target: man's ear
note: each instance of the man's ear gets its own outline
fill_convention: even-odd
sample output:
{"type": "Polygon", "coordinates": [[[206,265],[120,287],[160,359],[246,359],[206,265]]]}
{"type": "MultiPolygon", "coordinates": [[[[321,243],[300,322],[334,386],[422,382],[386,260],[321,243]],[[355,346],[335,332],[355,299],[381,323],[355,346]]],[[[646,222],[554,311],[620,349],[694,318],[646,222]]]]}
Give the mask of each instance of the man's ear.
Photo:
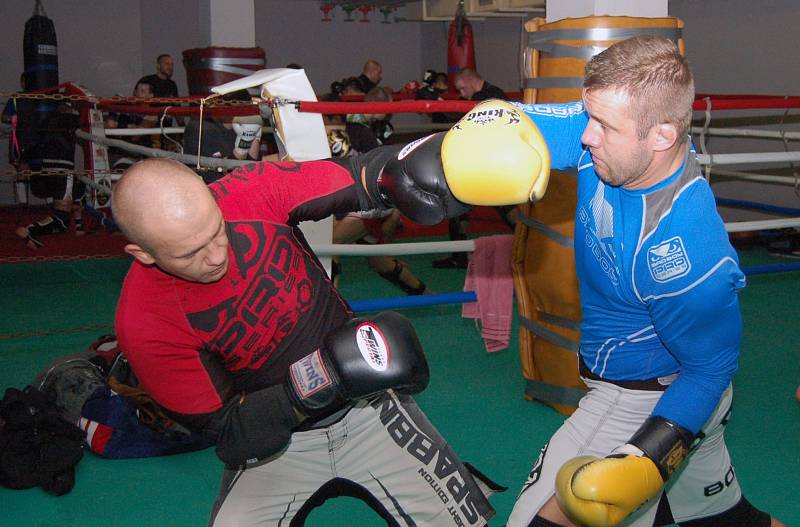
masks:
{"type": "Polygon", "coordinates": [[[678,138],[677,130],[674,124],[670,123],[661,123],[655,126],[654,150],[659,151],[665,151],[672,147],[676,142],[678,138]]]}
{"type": "Polygon", "coordinates": [[[146,265],[153,265],[155,261],[154,257],[148,252],[140,246],[135,244],[128,244],[124,247],[124,251],[132,256],[137,260],[146,265]]]}

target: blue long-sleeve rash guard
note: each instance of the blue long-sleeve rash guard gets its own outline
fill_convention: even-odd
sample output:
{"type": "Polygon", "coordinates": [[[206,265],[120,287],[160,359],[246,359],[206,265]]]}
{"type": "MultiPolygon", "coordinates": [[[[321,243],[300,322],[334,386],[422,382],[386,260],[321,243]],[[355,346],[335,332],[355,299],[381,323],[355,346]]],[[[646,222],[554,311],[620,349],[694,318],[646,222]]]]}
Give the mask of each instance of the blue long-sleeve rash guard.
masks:
{"type": "Polygon", "coordinates": [[[716,207],[712,191],[701,175],[693,150],[687,145],[687,158],[677,172],[649,189],[631,190],[605,184],[596,174],[589,150],[580,141],[589,118],[581,102],[560,104],[517,105],[538,125],[550,150],[553,170],[577,168],[578,194],[574,238],[576,265],[582,304],[580,355],[585,365],[597,376],[610,380],[641,380],[676,376],[652,413],[665,418],[697,433],[713,411],[736,370],[742,330],[737,293],[746,283],[716,207]]]}

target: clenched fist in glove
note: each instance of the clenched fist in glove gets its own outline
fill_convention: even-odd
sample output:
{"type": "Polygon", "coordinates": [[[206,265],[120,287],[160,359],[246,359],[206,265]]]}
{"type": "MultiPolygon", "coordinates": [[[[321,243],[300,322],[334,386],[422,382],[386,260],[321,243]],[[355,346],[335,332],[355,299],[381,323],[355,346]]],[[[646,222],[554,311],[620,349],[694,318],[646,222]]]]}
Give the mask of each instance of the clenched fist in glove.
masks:
{"type": "Polygon", "coordinates": [[[500,100],[487,100],[477,105],[447,132],[442,147],[442,164],[449,188],[458,200],[475,205],[512,205],[542,199],[549,179],[550,163],[549,150],[538,128],[526,114],[511,103],[500,100]]]}
{"type": "Polygon", "coordinates": [[[663,485],[678,468],[687,455],[693,436],[689,431],[661,417],[649,417],[627,444],[618,448],[607,457],[601,459],[590,456],[576,457],[566,462],[560,469],[556,477],[555,491],[557,500],[561,508],[572,521],[590,527],[608,527],[616,525],[650,499],[658,495],[663,485]]]}
{"type": "Polygon", "coordinates": [[[364,318],[352,319],[326,336],[320,349],[292,364],[289,370],[286,386],[290,399],[298,412],[309,417],[321,415],[342,407],[350,401],[366,398],[389,389],[394,389],[412,394],[421,392],[428,385],[429,371],[425,356],[416,334],[408,319],[396,312],[386,311],[370,319],[364,318]]]}

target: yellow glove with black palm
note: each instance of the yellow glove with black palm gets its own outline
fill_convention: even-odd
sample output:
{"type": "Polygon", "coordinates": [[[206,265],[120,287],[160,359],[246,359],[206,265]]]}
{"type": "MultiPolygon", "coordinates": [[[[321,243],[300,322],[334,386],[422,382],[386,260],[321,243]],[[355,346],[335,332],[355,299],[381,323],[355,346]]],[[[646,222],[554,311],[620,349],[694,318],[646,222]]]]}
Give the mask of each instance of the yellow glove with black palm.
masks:
{"type": "Polygon", "coordinates": [[[562,466],[556,476],[555,493],[560,507],[573,522],[590,527],[608,527],[616,525],[650,499],[658,495],[663,485],[678,468],[687,455],[693,436],[689,431],[661,417],[649,417],[627,444],[616,449],[606,458],[583,456],[571,459],[562,466]]]}

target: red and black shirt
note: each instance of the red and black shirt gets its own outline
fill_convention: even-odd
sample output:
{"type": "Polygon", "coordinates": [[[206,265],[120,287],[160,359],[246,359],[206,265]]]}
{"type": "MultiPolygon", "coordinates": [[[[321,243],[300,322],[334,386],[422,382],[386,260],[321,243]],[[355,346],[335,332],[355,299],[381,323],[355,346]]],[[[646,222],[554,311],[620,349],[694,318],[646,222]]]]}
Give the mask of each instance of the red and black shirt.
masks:
{"type": "Polygon", "coordinates": [[[116,331],[123,350],[143,388],[167,410],[201,426],[234,397],[284,382],[289,364],[319,348],[325,335],[353,316],[351,311],[334,287],[297,226],[300,221],[322,219],[333,213],[359,210],[363,192],[349,171],[332,160],[300,163],[262,163],[243,166],[210,186],[226,223],[230,261],[226,275],[217,282],[206,284],[186,281],[166,273],[156,267],[134,262],[124,282],[116,314],[116,331]]]}

